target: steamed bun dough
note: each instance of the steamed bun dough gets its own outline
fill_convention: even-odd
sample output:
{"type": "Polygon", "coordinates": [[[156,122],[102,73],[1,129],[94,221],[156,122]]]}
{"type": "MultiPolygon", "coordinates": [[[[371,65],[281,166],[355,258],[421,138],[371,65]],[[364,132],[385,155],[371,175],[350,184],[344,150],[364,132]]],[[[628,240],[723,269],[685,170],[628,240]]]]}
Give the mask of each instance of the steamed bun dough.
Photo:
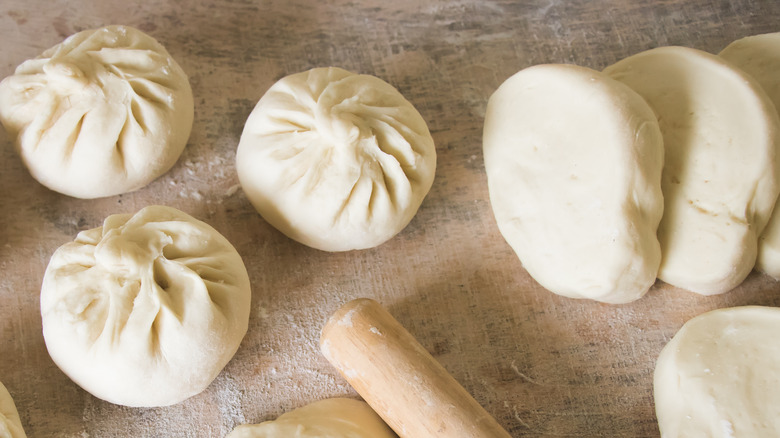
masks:
{"type": "MultiPolygon", "coordinates": [[[[780,33],[770,33],[742,38],[729,45],[718,55],[746,72],[756,79],[773,103],[776,109],[780,107],[780,77],[778,73],[780,69],[780,33]]],[[[761,235],[758,242],[758,254],[756,264],[756,268],[776,278],[780,278],[780,210],[776,207],[764,231],[761,235]]]]}
{"type": "Polygon", "coordinates": [[[108,216],[101,227],[79,233],[74,242],[63,245],[53,254],[44,276],[41,293],[41,309],[44,338],[49,354],[62,371],[80,386],[97,397],[116,404],[145,407],[171,405],[199,393],[208,386],[235,353],[248,327],[250,296],[249,278],[241,258],[231,244],[213,228],[176,209],[160,206],[149,206],[136,213],[108,216]]]}
{"type": "Polygon", "coordinates": [[[250,424],[238,426],[226,438],[383,438],[396,438],[397,436],[370,407],[366,402],[344,398],[333,398],[315,402],[282,415],[274,421],[268,421],[258,424],[250,424]]]}
{"type": "Polygon", "coordinates": [[[4,385],[0,382],[0,437],[5,438],[26,438],[26,435],[22,427],[20,418],[16,407],[10,394],[4,385]]]}
{"type": "Polygon", "coordinates": [[[46,187],[67,195],[80,198],[94,198],[115,195],[139,189],[170,169],[179,157],[188,139],[193,121],[193,97],[187,76],[158,41],[136,29],[125,26],[110,26],[76,33],[36,58],[22,63],[13,74],[0,82],[0,120],[11,137],[16,137],[17,150],[33,177],[46,187]]]}
{"type": "Polygon", "coordinates": [[[374,76],[354,74],[338,68],[316,68],[285,77],[272,86],[259,101],[246,122],[237,151],[236,163],[239,180],[248,198],[265,220],[292,239],[309,246],[326,251],[342,251],[375,247],[393,237],[409,223],[432,185],[436,162],[435,147],[425,121],[412,105],[391,85],[374,76]]]}
{"type": "Polygon", "coordinates": [[[776,74],[780,66],[780,32],[750,36],[734,41],[721,51],[719,55],[756,79],[766,93],[776,106],[780,103],[780,80],[776,74]]]}
{"type": "Polygon", "coordinates": [[[608,67],[606,73],[637,91],[656,112],[664,139],[665,161],[662,183],[665,206],[658,232],[662,250],[662,260],[658,277],[667,283],[705,295],[723,293],[739,285],[753,268],[756,260],[758,238],[768,221],[778,194],[778,116],[772,104],[755,80],[718,57],[698,50],[680,47],[662,47],[637,54],[608,67]]]}
{"type": "Polygon", "coordinates": [[[641,298],[654,282],[660,261],[660,250],[656,232],[663,206],[660,182],[663,159],[663,148],[656,118],[644,101],[629,88],[599,72],[572,65],[538,65],[523,70],[506,80],[490,98],[485,119],[483,145],[490,200],[499,229],[531,276],[548,290],[567,297],[592,299],[609,303],[624,303],[641,298]]]}
{"type": "Polygon", "coordinates": [[[656,412],[662,438],[701,437],[724,438],[743,437],[780,437],[780,393],[777,389],[780,384],[780,345],[776,341],[780,326],[780,309],[767,307],[749,306],[712,311],[696,317],[687,322],[663,349],[657,360],[654,376],[654,395],[656,412]]]}

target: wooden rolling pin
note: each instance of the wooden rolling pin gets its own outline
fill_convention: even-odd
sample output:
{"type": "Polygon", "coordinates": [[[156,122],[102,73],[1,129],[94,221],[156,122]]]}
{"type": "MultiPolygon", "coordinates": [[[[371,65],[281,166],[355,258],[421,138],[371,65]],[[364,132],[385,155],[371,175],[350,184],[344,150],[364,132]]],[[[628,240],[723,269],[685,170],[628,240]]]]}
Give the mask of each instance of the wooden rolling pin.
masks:
{"type": "Polygon", "coordinates": [[[368,299],[358,299],[345,304],[328,321],[321,333],[320,346],[323,354],[366,401],[401,438],[445,437],[450,438],[507,438],[511,437],[431,355],[384,309],[375,301],[368,299]]]}

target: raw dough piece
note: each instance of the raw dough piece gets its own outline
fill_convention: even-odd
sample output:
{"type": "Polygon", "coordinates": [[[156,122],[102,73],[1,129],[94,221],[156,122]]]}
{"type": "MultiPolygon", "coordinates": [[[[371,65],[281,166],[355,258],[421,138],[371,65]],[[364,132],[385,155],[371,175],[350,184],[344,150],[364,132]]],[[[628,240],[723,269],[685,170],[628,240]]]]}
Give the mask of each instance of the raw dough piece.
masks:
{"type": "Polygon", "coordinates": [[[780,103],[780,79],[776,73],[780,67],[780,32],[746,37],[733,42],[720,52],[719,56],[730,62],[746,72],[756,79],[766,93],[776,106],[780,103]]]}
{"type": "Polygon", "coordinates": [[[259,101],[247,120],[237,152],[236,164],[239,179],[246,195],[261,215],[271,224],[289,237],[306,245],[326,251],[341,251],[374,247],[393,237],[409,223],[432,185],[436,162],[435,146],[425,122],[413,106],[392,86],[376,77],[354,74],[338,68],[317,68],[309,71],[288,76],[275,83],[259,101]]]}
{"type": "Polygon", "coordinates": [[[609,303],[624,303],[640,298],[655,281],[661,254],[656,234],[663,207],[660,182],[663,159],[663,148],[656,118],[644,101],[629,88],[599,72],[572,65],[537,65],[521,71],[502,84],[488,102],[484,131],[484,156],[491,202],[499,229],[532,277],[548,290],[567,297],[592,299],[609,303]]]}
{"type": "Polygon", "coordinates": [[[665,162],[662,184],[665,204],[664,215],[658,230],[662,251],[662,260],[658,277],[667,283],[705,295],[723,293],[739,285],[753,268],[756,258],[758,236],[766,225],[778,194],[778,116],[772,104],[755,80],[715,55],[685,47],[662,47],[637,54],[608,67],[604,72],[637,90],[656,112],[664,138],[665,162]]]}
{"type": "Polygon", "coordinates": [[[0,381],[0,438],[26,438],[26,435],[22,427],[20,418],[16,407],[10,394],[4,385],[0,381]]]}
{"type": "MultiPolygon", "coordinates": [[[[736,41],[727,46],[719,55],[746,72],[756,79],[773,103],[776,109],[780,107],[780,77],[778,73],[780,69],[780,33],[765,34],[747,37],[736,41]]],[[[758,254],[755,267],[780,280],[780,210],[776,207],[764,231],[760,236],[758,243],[758,254]]]]}
{"type": "Polygon", "coordinates": [[[250,283],[242,259],[230,243],[212,227],[176,209],[160,206],[149,206],[134,214],[110,215],[101,227],[79,233],[75,241],[62,246],[53,255],[44,276],[41,294],[43,333],[49,353],[56,364],[76,383],[97,397],[116,404],[131,406],[161,406],[177,403],[205,389],[235,353],[248,327],[250,300],[250,283]]]}
{"type": "Polygon", "coordinates": [[[656,411],[662,438],[691,437],[732,438],[736,437],[765,438],[780,436],[780,393],[777,389],[780,384],[780,345],[776,341],[780,326],[780,309],[767,307],[749,306],[712,311],[689,320],[664,348],[658,358],[654,376],[654,394],[656,411]]]}
{"type": "Polygon", "coordinates": [[[393,438],[398,437],[370,407],[367,403],[361,401],[343,398],[334,398],[318,401],[282,415],[274,421],[268,421],[258,424],[243,425],[236,427],[226,438],[393,438]]]}
{"type": "Polygon", "coordinates": [[[78,198],[94,198],[114,195],[139,189],[170,169],[179,157],[188,139],[193,121],[193,98],[188,78],[179,66],[156,40],[136,29],[124,26],[111,26],[79,32],[35,58],[20,65],[15,72],[0,83],[0,120],[10,135],[16,138],[17,151],[34,178],[50,189],[78,198]]]}

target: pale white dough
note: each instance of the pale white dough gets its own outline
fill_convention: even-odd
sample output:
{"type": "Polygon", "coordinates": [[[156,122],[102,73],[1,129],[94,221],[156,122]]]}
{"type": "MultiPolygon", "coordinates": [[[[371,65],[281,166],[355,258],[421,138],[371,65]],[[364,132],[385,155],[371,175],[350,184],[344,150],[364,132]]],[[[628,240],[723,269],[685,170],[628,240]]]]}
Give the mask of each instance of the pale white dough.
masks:
{"type": "Polygon", "coordinates": [[[242,259],[232,245],[212,227],[176,209],[160,206],[149,206],[136,213],[108,216],[101,227],[79,233],[74,242],[63,245],[53,254],[44,276],[41,293],[41,311],[45,343],[54,362],[77,384],[97,397],[116,404],[131,406],[162,406],[177,403],[204,390],[233,356],[247,330],[250,304],[250,283],[242,259]]]}
{"type": "Polygon", "coordinates": [[[4,385],[0,381],[0,438],[26,438],[26,435],[22,427],[20,418],[16,407],[10,394],[4,385]]]}
{"type": "Polygon", "coordinates": [[[774,438],[780,436],[780,365],[780,345],[776,341],[780,326],[780,309],[767,307],[749,306],[712,311],[689,320],[663,349],[657,360],[654,377],[654,394],[656,411],[662,438],[706,437],[711,438],[774,438]]]}
{"type": "MultiPolygon", "coordinates": [[[[780,43],[780,33],[770,33],[743,38],[728,45],[719,55],[746,72],[756,79],[773,103],[776,109],[780,107],[780,43]]],[[[755,267],[780,280],[780,210],[776,207],[764,231],[760,236],[758,243],[758,254],[755,267]]]]}
{"type": "Polygon", "coordinates": [[[532,277],[548,290],[567,297],[592,299],[609,303],[624,303],[640,298],[654,282],[660,260],[660,250],[656,232],[663,206],[660,184],[663,156],[661,136],[655,116],[643,100],[629,88],[599,72],[573,65],[538,65],[523,70],[506,80],[490,98],[485,118],[483,148],[491,204],[499,229],[532,277]]]}
{"type": "Polygon", "coordinates": [[[739,285],[753,268],[756,258],[758,236],[766,225],[778,194],[778,116],[771,102],[754,79],[717,56],[693,49],[681,47],[662,47],[637,54],[608,67],[604,72],[637,90],[656,112],[664,139],[665,161],[662,184],[666,209],[657,233],[663,252],[658,277],[667,283],[705,295],[723,293],[739,285]]]}
{"type": "Polygon", "coordinates": [[[367,403],[361,401],[343,398],[333,398],[318,401],[284,414],[273,421],[268,421],[258,424],[250,424],[238,426],[226,438],[396,438],[397,436],[370,407],[367,403]]]}
{"type": "Polygon", "coordinates": [[[236,163],[238,176],[244,192],[263,218],[289,237],[308,246],[327,251],[341,251],[374,247],[393,237],[409,223],[432,185],[436,162],[435,147],[425,121],[412,105],[391,85],[374,76],[354,74],[338,68],[316,68],[285,77],[272,86],[259,101],[246,122],[237,151],[236,163]]]}
{"type": "Polygon", "coordinates": [[[125,26],[109,26],[103,28],[79,32],[35,58],[22,63],[13,74],[0,82],[0,120],[10,135],[16,138],[17,150],[33,177],[46,187],[61,193],[80,198],[94,198],[115,195],[139,189],[170,169],[179,157],[188,139],[193,121],[193,97],[188,77],[158,41],[136,29],[125,26]]]}

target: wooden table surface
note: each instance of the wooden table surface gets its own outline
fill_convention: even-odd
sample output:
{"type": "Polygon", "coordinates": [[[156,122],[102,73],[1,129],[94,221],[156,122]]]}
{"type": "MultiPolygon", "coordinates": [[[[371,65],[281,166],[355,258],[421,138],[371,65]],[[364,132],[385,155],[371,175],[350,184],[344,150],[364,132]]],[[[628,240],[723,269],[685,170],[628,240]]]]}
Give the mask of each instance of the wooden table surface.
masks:
{"type": "Polygon", "coordinates": [[[195,121],[189,144],[173,170],[135,193],[95,200],[77,200],[47,190],[32,179],[13,150],[13,140],[0,128],[0,379],[13,394],[29,437],[147,437],[224,436],[237,424],[271,419],[286,411],[324,397],[356,395],[318,351],[319,331],[331,312],[355,297],[374,297],[396,316],[514,437],[658,437],[652,394],[652,372],[658,352],[687,319],[711,309],[748,304],[780,306],[780,283],[755,271],[736,291],[707,298],[657,282],[644,299],[618,306],[558,297],[534,283],[499,233],[490,208],[481,151],[482,125],[487,99],[503,80],[522,68],[541,63],[573,63],[598,69],[640,51],[663,45],[683,45],[716,53],[738,37],[780,30],[780,3],[770,0],[561,1],[416,0],[122,1],[4,0],[0,5],[0,78],[11,74],[16,66],[77,31],[112,24],[136,26],[159,40],[189,74],[195,97],[195,121]],[[96,399],[72,383],[49,359],[41,333],[39,293],[43,272],[53,251],[83,229],[97,227],[108,214],[135,211],[149,204],[169,204],[211,224],[233,242],[249,269],[253,289],[250,328],[236,356],[206,391],[175,406],[152,409],[125,408],[96,399]],[[264,222],[237,187],[234,153],[246,118],[259,98],[278,78],[314,67],[331,65],[380,77],[397,87],[426,118],[437,146],[438,165],[435,183],[413,222],[395,238],[376,249],[326,254],[293,242],[264,222]]]}

